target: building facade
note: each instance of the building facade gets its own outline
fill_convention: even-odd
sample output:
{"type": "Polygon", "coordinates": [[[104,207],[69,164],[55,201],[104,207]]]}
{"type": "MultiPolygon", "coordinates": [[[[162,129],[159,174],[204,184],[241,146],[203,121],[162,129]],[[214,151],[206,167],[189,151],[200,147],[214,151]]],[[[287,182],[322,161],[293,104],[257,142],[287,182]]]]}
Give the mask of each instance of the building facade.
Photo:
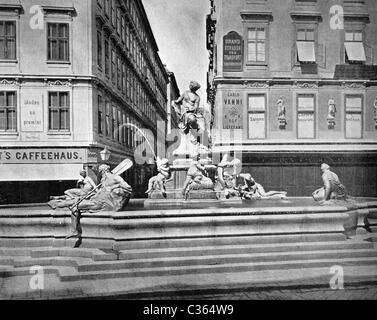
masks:
{"type": "Polygon", "coordinates": [[[153,154],[157,152],[157,120],[166,121],[166,109],[168,76],[158,54],[158,49],[141,0],[82,0],[59,1],[48,0],[36,1],[1,0],[0,5],[0,195],[2,203],[45,202],[49,196],[59,194],[77,180],[79,169],[86,168],[94,178],[98,164],[104,162],[99,153],[106,148],[111,154],[108,161],[114,167],[126,158],[134,159],[135,167],[126,174],[125,179],[133,186],[137,194],[142,195],[146,188],[144,184],[153,173],[153,154]],[[150,141],[151,149],[147,144],[143,135],[150,141]]]}
{"type": "Polygon", "coordinates": [[[210,53],[210,65],[208,75],[208,99],[215,112],[214,133],[214,150],[216,154],[236,151],[242,154],[243,170],[252,173],[256,180],[268,189],[287,190],[290,196],[310,196],[313,191],[322,185],[320,164],[324,162],[332,166],[353,196],[377,196],[377,46],[377,2],[372,0],[358,1],[342,0],[211,0],[211,13],[207,18],[207,47],[210,53]]]}

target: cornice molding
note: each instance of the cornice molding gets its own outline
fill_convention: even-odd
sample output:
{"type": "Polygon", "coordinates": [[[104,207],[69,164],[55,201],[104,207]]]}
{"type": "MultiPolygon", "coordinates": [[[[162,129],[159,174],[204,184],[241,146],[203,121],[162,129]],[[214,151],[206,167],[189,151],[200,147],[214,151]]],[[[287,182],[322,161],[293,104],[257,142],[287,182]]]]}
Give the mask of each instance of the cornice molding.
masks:
{"type": "Polygon", "coordinates": [[[41,6],[42,10],[43,10],[45,15],[48,14],[65,14],[71,16],[71,17],[75,15],[76,13],[76,9],[73,7],[52,6],[51,6],[41,6]]]}

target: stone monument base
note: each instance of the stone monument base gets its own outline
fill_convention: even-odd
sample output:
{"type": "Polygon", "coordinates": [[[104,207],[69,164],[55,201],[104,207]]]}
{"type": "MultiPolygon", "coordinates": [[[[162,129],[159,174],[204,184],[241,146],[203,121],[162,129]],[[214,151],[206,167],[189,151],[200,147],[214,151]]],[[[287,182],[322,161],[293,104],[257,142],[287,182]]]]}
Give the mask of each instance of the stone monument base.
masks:
{"type": "MultiPolygon", "coordinates": [[[[146,206],[151,208],[155,205],[160,207],[164,205],[168,207],[185,203],[209,204],[218,201],[219,197],[214,188],[210,189],[190,190],[186,201],[183,191],[182,193],[189,169],[194,163],[193,159],[178,158],[173,163],[171,170],[173,174],[172,179],[166,183],[166,192],[165,196],[160,190],[156,190],[149,194],[149,197],[145,204],[146,206]]],[[[215,178],[216,166],[209,164],[206,167],[215,186],[215,178]]]]}

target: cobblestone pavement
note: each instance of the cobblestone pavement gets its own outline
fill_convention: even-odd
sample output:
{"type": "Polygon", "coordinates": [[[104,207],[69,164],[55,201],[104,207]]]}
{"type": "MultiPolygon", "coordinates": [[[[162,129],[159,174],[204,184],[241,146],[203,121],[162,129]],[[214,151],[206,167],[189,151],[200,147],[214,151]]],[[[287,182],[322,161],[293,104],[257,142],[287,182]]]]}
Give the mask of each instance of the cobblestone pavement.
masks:
{"type": "MultiPolygon", "coordinates": [[[[225,294],[186,296],[178,298],[180,299],[187,300],[191,299],[200,300],[377,300],[377,286],[367,286],[363,287],[346,288],[343,290],[319,289],[308,289],[286,290],[257,291],[253,292],[241,292],[225,294]]],[[[174,297],[170,297],[170,299],[174,299],[174,297]]]]}

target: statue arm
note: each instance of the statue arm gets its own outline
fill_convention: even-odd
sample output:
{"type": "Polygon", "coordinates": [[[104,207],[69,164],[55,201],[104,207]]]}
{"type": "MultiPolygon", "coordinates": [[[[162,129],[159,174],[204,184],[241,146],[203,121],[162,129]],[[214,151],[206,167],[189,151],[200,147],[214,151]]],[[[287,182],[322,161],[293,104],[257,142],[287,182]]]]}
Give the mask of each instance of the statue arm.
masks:
{"type": "Polygon", "coordinates": [[[181,95],[178,99],[174,101],[176,104],[181,104],[184,100],[184,95],[181,95]]]}

